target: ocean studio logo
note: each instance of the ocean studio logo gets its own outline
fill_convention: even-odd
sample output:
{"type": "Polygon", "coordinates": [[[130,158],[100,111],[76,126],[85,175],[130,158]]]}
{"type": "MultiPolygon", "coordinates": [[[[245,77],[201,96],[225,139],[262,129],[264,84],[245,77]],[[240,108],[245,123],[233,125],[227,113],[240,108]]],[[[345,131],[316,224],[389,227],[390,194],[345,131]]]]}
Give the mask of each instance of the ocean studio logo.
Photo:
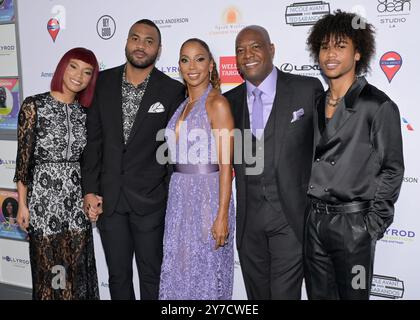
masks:
{"type": "Polygon", "coordinates": [[[109,15],[102,15],[97,22],[97,33],[100,38],[104,40],[108,40],[112,38],[115,34],[116,30],[116,24],[114,18],[109,15]]]}
{"type": "Polygon", "coordinates": [[[406,128],[409,131],[414,131],[414,129],[412,125],[406,118],[402,117],[402,123],[406,128]]]}
{"type": "Polygon", "coordinates": [[[214,27],[210,32],[210,36],[218,36],[231,34],[235,35],[239,33],[239,31],[245,27],[245,23],[244,25],[241,11],[237,7],[231,6],[223,10],[221,17],[221,23],[214,26],[214,27]]]}
{"type": "Polygon", "coordinates": [[[293,26],[304,26],[313,25],[320,19],[325,15],[330,13],[330,4],[326,2],[322,1],[312,1],[310,2],[300,2],[294,3],[286,7],[285,16],[286,24],[293,26]]]}
{"type": "Polygon", "coordinates": [[[312,76],[316,77],[320,75],[321,74],[321,70],[318,64],[304,64],[302,65],[294,64],[287,62],[288,63],[284,63],[280,66],[280,70],[286,73],[291,73],[308,76],[312,76]]]}
{"type": "Polygon", "coordinates": [[[372,280],[371,292],[370,295],[389,299],[402,299],[404,294],[404,282],[396,277],[392,277],[379,275],[373,275],[372,280]]]}
{"type": "Polygon", "coordinates": [[[415,231],[410,230],[393,228],[390,228],[385,231],[384,236],[380,241],[386,243],[402,245],[414,243],[416,239],[416,235],[415,231]]]}
{"type": "Polygon", "coordinates": [[[236,63],[236,57],[234,56],[223,56],[225,57],[220,57],[219,64],[219,72],[221,83],[227,85],[236,85],[240,84],[244,81],[239,72],[236,63]]]}
{"type": "Polygon", "coordinates": [[[410,15],[412,6],[412,0],[377,0],[377,5],[376,10],[377,8],[379,22],[382,24],[387,25],[391,28],[395,28],[402,24],[406,23],[410,15]]]}
{"type": "Polygon", "coordinates": [[[403,62],[402,58],[400,54],[394,51],[391,51],[384,53],[380,59],[380,66],[382,70],[386,76],[389,82],[390,83],[401,68],[403,63],[403,62]]]}

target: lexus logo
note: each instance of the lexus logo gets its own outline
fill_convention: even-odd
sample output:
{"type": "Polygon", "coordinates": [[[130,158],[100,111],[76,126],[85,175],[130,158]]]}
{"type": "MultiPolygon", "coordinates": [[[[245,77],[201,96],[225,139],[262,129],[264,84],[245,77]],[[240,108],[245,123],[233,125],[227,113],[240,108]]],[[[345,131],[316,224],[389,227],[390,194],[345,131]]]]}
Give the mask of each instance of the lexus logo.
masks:
{"type": "Polygon", "coordinates": [[[285,63],[281,65],[281,68],[280,66],[281,71],[289,73],[293,71],[293,65],[290,63],[285,63]]]}
{"type": "Polygon", "coordinates": [[[319,65],[294,65],[290,63],[285,63],[281,65],[280,70],[287,73],[290,73],[294,71],[299,72],[318,72],[321,70],[320,69],[319,65]]]}

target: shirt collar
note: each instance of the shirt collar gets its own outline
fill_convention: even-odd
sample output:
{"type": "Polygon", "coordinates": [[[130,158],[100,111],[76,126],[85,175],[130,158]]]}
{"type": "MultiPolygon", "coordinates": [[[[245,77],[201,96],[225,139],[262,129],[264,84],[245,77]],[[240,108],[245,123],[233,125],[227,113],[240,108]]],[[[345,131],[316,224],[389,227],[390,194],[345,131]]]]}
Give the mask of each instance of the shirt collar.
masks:
{"type": "MultiPolygon", "coordinates": [[[[273,66],[273,70],[271,72],[263,81],[257,88],[263,92],[263,94],[270,96],[268,97],[274,97],[276,92],[277,82],[277,71],[276,67],[273,66]]],[[[247,95],[251,97],[253,90],[257,87],[252,84],[252,83],[247,80],[246,81],[247,95]]]]}
{"type": "Polygon", "coordinates": [[[126,75],[126,67],[128,66],[125,66],[123,71],[122,80],[123,85],[128,86],[130,86],[137,89],[141,88],[146,85],[149,79],[150,79],[151,73],[149,73],[149,74],[144,81],[137,86],[135,86],[127,80],[126,75]]]}

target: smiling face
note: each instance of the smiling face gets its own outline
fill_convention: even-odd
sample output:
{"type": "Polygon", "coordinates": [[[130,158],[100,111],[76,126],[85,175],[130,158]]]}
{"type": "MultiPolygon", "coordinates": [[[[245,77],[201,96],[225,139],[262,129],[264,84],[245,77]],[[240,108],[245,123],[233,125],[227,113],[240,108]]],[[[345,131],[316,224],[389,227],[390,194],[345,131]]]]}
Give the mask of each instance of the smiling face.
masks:
{"type": "Polygon", "coordinates": [[[337,39],[332,35],[329,40],[322,42],[319,53],[319,64],[325,76],[331,80],[340,79],[353,79],[356,75],[356,64],[360,59],[360,53],[355,48],[351,39],[344,37],[337,39]]]}
{"type": "Polygon", "coordinates": [[[181,74],[187,86],[192,87],[196,87],[200,86],[207,87],[210,81],[209,76],[210,72],[213,70],[214,64],[212,59],[211,61],[208,51],[201,45],[195,41],[191,41],[186,43],[185,43],[181,49],[180,54],[179,65],[181,74]]]}
{"type": "Polygon", "coordinates": [[[275,50],[274,45],[270,43],[267,33],[266,36],[261,30],[250,28],[246,28],[238,34],[236,41],[236,55],[237,65],[241,73],[246,80],[250,81],[253,85],[257,86],[270,74],[273,69],[273,61],[275,50]]]}
{"type": "Polygon", "coordinates": [[[127,41],[125,51],[128,62],[136,68],[143,69],[150,67],[154,65],[158,56],[160,52],[160,41],[158,31],[154,27],[144,24],[134,24],[130,30],[127,41]]]}
{"type": "Polygon", "coordinates": [[[63,93],[68,94],[73,94],[78,93],[85,89],[88,85],[92,77],[93,72],[93,68],[90,64],[86,63],[81,60],[77,59],[70,59],[69,64],[68,64],[63,76],[63,93]]]}

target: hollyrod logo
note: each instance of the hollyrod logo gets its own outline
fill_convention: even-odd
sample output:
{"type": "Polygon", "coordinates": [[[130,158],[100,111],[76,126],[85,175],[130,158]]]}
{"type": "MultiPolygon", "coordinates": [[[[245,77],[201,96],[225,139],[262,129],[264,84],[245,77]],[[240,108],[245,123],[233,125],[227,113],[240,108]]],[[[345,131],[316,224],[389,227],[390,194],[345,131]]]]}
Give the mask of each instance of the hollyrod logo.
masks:
{"type": "Polygon", "coordinates": [[[293,4],[286,7],[285,18],[287,24],[294,26],[302,26],[313,25],[320,19],[325,15],[330,13],[330,4],[326,2],[322,1],[312,1],[310,2],[298,2],[293,4]]]}
{"type": "Polygon", "coordinates": [[[4,166],[6,169],[10,169],[15,170],[16,162],[15,160],[9,160],[1,159],[0,157],[0,166],[4,166]]]}
{"type": "Polygon", "coordinates": [[[219,71],[221,83],[224,84],[235,85],[243,83],[243,79],[239,73],[236,63],[236,57],[234,56],[227,56],[223,57],[220,57],[219,63],[220,69],[219,71]]]}
{"type": "Polygon", "coordinates": [[[402,58],[400,54],[394,51],[389,51],[382,55],[380,59],[380,66],[382,70],[385,74],[389,82],[390,83],[401,68],[403,63],[402,58]]]}
{"type": "Polygon", "coordinates": [[[179,66],[175,66],[175,65],[173,66],[164,66],[158,67],[158,69],[170,77],[176,80],[182,81],[182,77],[179,70],[179,66]]]}
{"type": "Polygon", "coordinates": [[[400,244],[413,243],[416,237],[416,235],[414,231],[401,229],[394,228],[390,228],[386,230],[386,231],[383,238],[381,240],[382,242],[400,244]]]}
{"type": "Polygon", "coordinates": [[[406,127],[408,131],[414,131],[414,129],[407,119],[403,117],[402,116],[402,121],[403,123],[406,127]]]}
{"type": "Polygon", "coordinates": [[[371,292],[371,296],[375,296],[380,297],[391,299],[399,299],[403,298],[404,290],[404,281],[400,280],[395,277],[384,276],[380,275],[373,275],[372,281],[371,292]]]}
{"type": "Polygon", "coordinates": [[[17,267],[25,267],[30,265],[30,261],[28,259],[24,259],[15,257],[7,256],[2,256],[2,260],[12,264],[17,267]]]}

